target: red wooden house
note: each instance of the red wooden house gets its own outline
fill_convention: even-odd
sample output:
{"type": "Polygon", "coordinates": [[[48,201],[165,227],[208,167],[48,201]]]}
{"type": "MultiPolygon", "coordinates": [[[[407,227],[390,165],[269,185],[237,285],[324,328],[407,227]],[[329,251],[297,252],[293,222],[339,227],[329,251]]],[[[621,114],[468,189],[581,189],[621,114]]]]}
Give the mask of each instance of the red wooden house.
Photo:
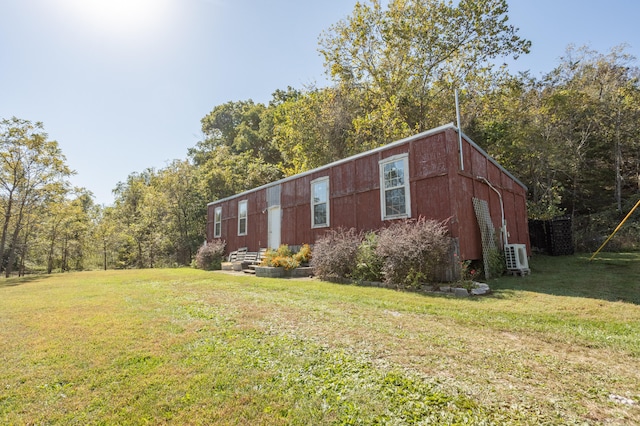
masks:
{"type": "Polygon", "coordinates": [[[506,235],[498,240],[501,249],[505,242],[520,244],[529,253],[529,241],[526,206],[526,187],[465,135],[459,135],[456,126],[449,124],[386,145],[366,152],[223,199],[208,203],[207,240],[224,239],[228,252],[244,246],[252,252],[264,247],[276,248],[281,244],[295,245],[312,244],[329,229],[352,228],[359,230],[376,230],[397,219],[424,217],[446,222],[451,236],[456,239],[461,259],[482,259],[483,247],[481,229],[500,230],[506,222],[506,235]],[[483,224],[474,208],[474,198],[484,204],[488,222],[483,224]]]}

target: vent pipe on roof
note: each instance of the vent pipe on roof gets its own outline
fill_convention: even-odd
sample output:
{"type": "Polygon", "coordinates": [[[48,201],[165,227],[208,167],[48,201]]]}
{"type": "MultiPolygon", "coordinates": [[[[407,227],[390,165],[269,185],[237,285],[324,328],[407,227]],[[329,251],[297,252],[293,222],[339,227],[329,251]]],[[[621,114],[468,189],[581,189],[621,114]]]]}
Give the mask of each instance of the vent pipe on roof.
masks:
{"type": "Polygon", "coordinates": [[[464,160],[463,151],[462,138],[460,112],[458,95],[458,91],[459,90],[455,89],[455,103],[457,120],[458,136],[459,147],[460,159],[460,167],[463,172],[464,170],[464,160]]]}

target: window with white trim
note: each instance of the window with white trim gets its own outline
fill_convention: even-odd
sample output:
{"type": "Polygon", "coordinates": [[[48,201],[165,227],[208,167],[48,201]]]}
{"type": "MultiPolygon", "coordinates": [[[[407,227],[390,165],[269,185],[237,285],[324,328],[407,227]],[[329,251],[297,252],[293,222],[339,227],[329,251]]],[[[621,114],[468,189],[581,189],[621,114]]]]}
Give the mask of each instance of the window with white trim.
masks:
{"type": "Polygon", "coordinates": [[[329,202],[329,176],[316,179],[311,182],[311,220],[312,228],[327,227],[329,226],[330,215],[329,202]]]}
{"type": "Polygon", "coordinates": [[[401,154],[380,161],[380,191],[382,220],[401,218],[406,218],[411,216],[410,205],[408,154],[401,154]]]}
{"type": "Polygon", "coordinates": [[[242,200],[244,201],[239,201],[238,206],[238,236],[247,235],[247,200],[242,200]]]}
{"type": "Polygon", "coordinates": [[[222,207],[216,207],[214,211],[214,238],[218,238],[221,237],[221,225],[222,207]]]}

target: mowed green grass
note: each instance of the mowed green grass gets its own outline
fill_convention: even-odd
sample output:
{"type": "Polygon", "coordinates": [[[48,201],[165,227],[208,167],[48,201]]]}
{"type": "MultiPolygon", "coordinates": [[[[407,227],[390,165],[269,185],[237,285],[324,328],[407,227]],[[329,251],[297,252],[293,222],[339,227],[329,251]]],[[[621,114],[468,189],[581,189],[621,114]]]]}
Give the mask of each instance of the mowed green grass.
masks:
{"type": "Polygon", "coordinates": [[[640,424],[640,254],[604,254],[589,263],[586,256],[556,257],[535,256],[530,277],[503,277],[492,282],[493,295],[468,299],[328,283],[315,280],[277,280],[185,269],[87,272],[0,280],[0,424],[248,424],[252,425],[399,424],[640,424]]]}

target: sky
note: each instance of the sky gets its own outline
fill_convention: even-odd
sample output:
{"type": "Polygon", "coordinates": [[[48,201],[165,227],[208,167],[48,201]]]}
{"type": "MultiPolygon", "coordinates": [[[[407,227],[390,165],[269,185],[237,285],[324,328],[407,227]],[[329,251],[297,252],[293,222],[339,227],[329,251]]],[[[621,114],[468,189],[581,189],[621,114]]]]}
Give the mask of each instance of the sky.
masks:
{"type": "MultiPolygon", "coordinates": [[[[0,119],[17,118],[43,123],[49,138],[58,142],[70,168],[76,171],[70,182],[93,192],[97,204],[113,204],[113,189],[131,174],[149,168],[162,169],[175,159],[186,159],[188,150],[202,140],[201,119],[216,106],[231,101],[250,100],[268,104],[273,92],[290,86],[300,89],[312,84],[321,87],[329,85],[318,49],[318,36],[351,13],[357,0],[0,0],[0,119]]],[[[529,70],[536,78],[552,70],[569,45],[586,46],[605,54],[613,47],[626,43],[628,53],[640,58],[640,32],[637,28],[640,6],[638,0],[509,0],[509,24],[519,28],[519,36],[532,41],[531,53],[508,63],[512,72],[529,70]]]]}

